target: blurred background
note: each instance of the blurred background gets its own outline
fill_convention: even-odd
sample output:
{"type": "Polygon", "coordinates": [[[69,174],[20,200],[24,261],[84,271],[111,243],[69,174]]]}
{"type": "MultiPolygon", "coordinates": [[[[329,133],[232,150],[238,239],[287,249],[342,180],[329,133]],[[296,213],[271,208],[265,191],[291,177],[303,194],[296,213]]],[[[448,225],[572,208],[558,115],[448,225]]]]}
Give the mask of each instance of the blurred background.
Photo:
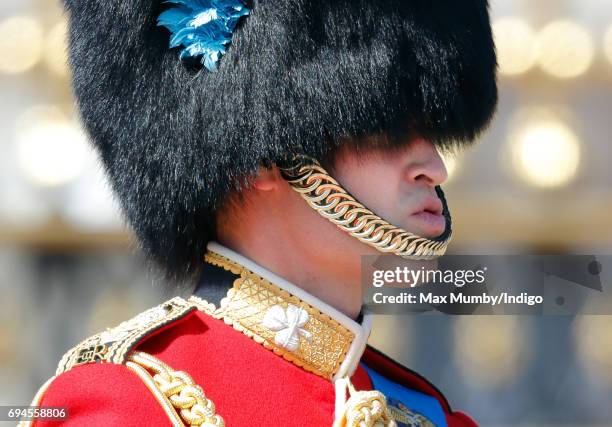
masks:
{"type": "MultiPolygon", "coordinates": [[[[121,219],[98,164],[79,125],[72,103],[65,47],[65,20],[56,0],[3,0],[0,4],[0,386],[0,405],[28,404],[40,384],[52,375],[62,354],[86,336],[113,325],[166,298],[156,274],[147,269],[121,219]]],[[[447,190],[456,230],[451,252],[481,254],[507,253],[611,254],[612,248],[612,4],[609,0],[490,0],[499,60],[500,101],[497,116],[490,130],[474,148],[446,160],[451,175],[447,190]]],[[[378,316],[371,342],[429,378],[445,392],[453,406],[467,412],[484,425],[591,426],[612,425],[612,316],[475,317],[425,316],[378,316]]]]}

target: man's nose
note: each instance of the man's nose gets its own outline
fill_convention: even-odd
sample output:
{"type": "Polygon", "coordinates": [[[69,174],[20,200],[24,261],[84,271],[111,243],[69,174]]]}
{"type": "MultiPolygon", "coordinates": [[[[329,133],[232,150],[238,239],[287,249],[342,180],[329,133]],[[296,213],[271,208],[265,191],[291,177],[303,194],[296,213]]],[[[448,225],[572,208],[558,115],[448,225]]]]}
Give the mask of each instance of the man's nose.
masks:
{"type": "Polygon", "coordinates": [[[409,182],[422,183],[432,186],[441,185],[448,177],[448,172],[440,154],[432,142],[422,138],[419,138],[412,141],[406,153],[406,158],[408,162],[405,172],[405,177],[409,182]]]}

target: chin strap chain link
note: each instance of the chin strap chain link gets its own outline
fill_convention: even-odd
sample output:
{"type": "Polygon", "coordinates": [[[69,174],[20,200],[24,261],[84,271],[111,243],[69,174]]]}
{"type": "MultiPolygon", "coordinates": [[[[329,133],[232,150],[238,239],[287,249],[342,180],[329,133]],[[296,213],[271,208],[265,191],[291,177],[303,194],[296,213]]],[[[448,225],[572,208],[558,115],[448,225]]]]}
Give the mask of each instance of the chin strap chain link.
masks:
{"type": "Polygon", "coordinates": [[[357,391],[351,383],[349,378],[344,377],[335,381],[336,402],[335,419],[333,427],[398,427],[388,408],[385,396],[379,391],[374,390],[368,391],[357,391]],[[347,391],[350,396],[347,401],[347,391]]]}
{"type": "Polygon", "coordinates": [[[420,260],[429,260],[443,255],[450,241],[451,235],[450,230],[444,240],[429,239],[407,231],[388,222],[375,214],[358,201],[343,188],[316,160],[303,156],[298,156],[289,164],[280,167],[281,174],[290,185],[315,211],[358,240],[373,247],[381,252],[393,254],[409,259],[420,260]]]}

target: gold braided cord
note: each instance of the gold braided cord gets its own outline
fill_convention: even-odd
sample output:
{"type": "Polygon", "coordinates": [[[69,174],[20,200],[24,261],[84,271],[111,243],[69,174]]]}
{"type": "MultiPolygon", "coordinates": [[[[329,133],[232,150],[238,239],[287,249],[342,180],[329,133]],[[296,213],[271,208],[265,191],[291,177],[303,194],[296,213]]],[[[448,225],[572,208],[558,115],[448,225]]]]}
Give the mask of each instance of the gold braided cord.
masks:
{"type": "MultiPolygon", "coordinates": [[[[398,427],[387,404],[386,398],[381,392],[376,390],[364,391],[357,391],[351,383],[349,379],[345,378],[350,396],[348,400],[343,403],[342,414],[334,422],[333,427],[398,427]]],[[[346,393],[342,388],[340,393],[346,393]]]]}
{"type": "Polygon", "coordinates": [[[139,375],[157,399],[163,406],[174,425],[200,426],[207,427],[224,427],[225,423],[221,416],[215,414],[215,404],[205,396],[201,387],[197,385],[187,373],[174,370],[158,359],[146,353],[140,352],[133,352],[128,359],[127,366],[139,375]],[[180,418],[172,414],[178,414],[180,418]]]}
{"type": "Polygon", "coordinates": [[[280,167],[282,175],[296,192],[315,210],[322,216],[327,219],[352,236],[382,252],[394,254],[404,258],[422,260],[432,259],[444,254],[451,238],[450,232],[445,240],[432,240],[415,234],[393,225],[376,215],[353,197],[315,160],[301,155],[291,165],[280,167]]]}
{"type": "Polygon", "coordinates": [[[347,401],[346,426],[357,427],[397,427],[396,423],[391,414],[387,406],[385,397],[378,391],[362,391],[357,393],[347,401]]]}
{"type": "Polygon", "coordinates": [[[157,384],[147,370],[141,366],[128,360],[125,364],[127,368],[133,371],[142,380],[145,385],[151,392],[162,408],[174,427],[185,427],[182,419],[170,401],[159,388],[157,384]]]}

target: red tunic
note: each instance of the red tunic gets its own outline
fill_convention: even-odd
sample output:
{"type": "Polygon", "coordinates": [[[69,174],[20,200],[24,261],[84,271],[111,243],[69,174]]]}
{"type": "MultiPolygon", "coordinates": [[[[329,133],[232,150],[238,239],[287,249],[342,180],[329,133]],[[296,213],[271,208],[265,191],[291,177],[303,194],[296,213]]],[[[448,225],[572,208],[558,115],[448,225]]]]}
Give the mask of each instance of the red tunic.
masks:
{"type": "MultiPolygon", "coordinates": [[[[284,359],[220,320],[199,311],[194,311],[145,337],[137,344],[136,349],[157,357],[176,370],[185,371],[202,387],[206,396],[214,402],[218,413],[223,417],[227,426],[258,426],[271,425],[294,426],[331,426],[334,418],[335,393],[333,383],[284,359]]],[[[124,365],[108,363],[91,363],[77,366],[55,378],[45,392],[39,404],[43,406],[63,406],[68,408],[68,419],[61,422],[67,425],[171,425],[167,415],[140,378],[124,365]]],[[[462,412],[453,412],[440,392],[422,377],[394,362],[375,350],[367,348],[361,360],[375,370],[398,383],[437,398],[445,412],[448,425],[453,427],[477,425],[462,412]]],[[[357,389],[371,389],[371,383],[365,370],[359,366],[351,379],[357,389]]],[[[59,425],[57,421],[37,421],[36,426],[59,425]]]]}

